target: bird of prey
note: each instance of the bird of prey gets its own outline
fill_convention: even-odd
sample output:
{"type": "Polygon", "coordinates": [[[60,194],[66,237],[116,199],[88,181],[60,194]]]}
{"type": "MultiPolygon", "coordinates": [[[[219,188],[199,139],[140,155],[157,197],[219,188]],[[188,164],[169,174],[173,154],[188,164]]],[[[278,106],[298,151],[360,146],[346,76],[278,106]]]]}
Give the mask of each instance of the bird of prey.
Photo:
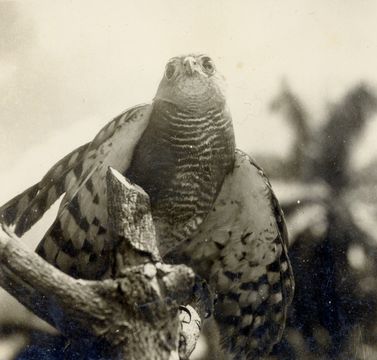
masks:
{"type": "Polygon", "coordinates": [[[57,217],[38,246],[37,253],[62,271],[78,278],[99,279],[113,276],[113,264],[116,257],[117,245],[108,233],[106,173],[110,165],[146,191],[150,198],[152,214],[155,223],[160,253],[166,259],[185,262],[207,281],[214,296],[214,316],[221,331],[223,346],[230,359],[253,359],[263,357],[279,339],[285,322],[286,310],[291,300],[293,291],[293,279],[287,251],[287,236],[283,215],[269,183],[263,173],[248,156],[236,150],[232,122],[224,91],[224,81],[209,55],[191,54],[169,59],[153,103],[133,107],[114,119],[100,131],[93,141],[78,148],[58,162],[40,181],[1,207],[0,212],[1,221],[8,226],[13,225],[16,235],[21,236],[33,226],[56,200],[64,193],[57,217]]]}

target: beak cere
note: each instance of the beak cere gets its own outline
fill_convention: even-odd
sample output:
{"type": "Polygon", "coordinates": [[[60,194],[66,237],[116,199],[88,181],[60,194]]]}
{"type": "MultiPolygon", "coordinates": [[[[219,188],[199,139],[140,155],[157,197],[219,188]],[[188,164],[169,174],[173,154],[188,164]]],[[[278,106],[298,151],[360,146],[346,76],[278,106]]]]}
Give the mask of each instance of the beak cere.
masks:
{"type": "Polygon", "coordinates": [[[191,56],[187,56],[183,61],[183,63],[185,70],[185,72],[190,76],[194,74],[194,72],[198,72],[198,64],[195,58],[191,56]]]}

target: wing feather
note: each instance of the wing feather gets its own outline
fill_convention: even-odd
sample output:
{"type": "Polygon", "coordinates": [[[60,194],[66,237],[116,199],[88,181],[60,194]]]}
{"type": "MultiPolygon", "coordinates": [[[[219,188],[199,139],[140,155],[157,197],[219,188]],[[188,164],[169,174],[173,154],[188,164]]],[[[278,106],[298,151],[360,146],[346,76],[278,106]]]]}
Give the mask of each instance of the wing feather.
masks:
{"type": "Polygon", "coordinates": [[[90,143],[88,143],[77,148],[54,165],[40,181],[9,201],[0,208],[0,219],[6,226],[15,225],[15,233],[20,237],[33,226],[51,206],[67,189],[67,185],[77,180],[77,170],[81,165],[90,143]]]}
{"type": "MultiPolygon", "coordinates": [[[[285,324],[288,308],[291,304],[293,299],[295,286],[293,271],[288,254],[289,240],[287,228],[284,213],[277,198],[269,180],[262,169],[254,160],[250,158],[250,163],[256,168],[266,184],[270,192],[271,204],[279,230],[279,237],[282,247],[282,253],[278,259],[279,263],[281,289],[283,297],[283,307],[284,311],[283,324],[285,324]]],[[[279,338],[281,338],[284,326],[280,330],[279,338]]]]}
{"type": "Polygon", "coordinates": [[[214,307],[214,316],[219,328],[224,350],[234,359],[258,359],[266,355],[275,343],[280,340],[286,319],[287,309],[292,299],[294,285],[292,271],[287,252],[288,238],[283,213],[267,178],[259,167],[244,153],[237,151],[233,172],[227,176],[212,210],[203,223],[198,234],[190,242],[186,243],[184,251],[188,258],[192,258],[192,267],[202,276],[206,278],[217,297],[214,307]]]}
{"type": "Polygon", "coordinates": [[[93,141],[79,147],[67,155],[53,166],[40,181],[29,188],[0,207],[0,221],[7,226],[15,226],[14,232],[20,237],[31,228],[55,202],[59,199],[62,194],[67,193],[61,204],[59,214],[64,213],[64,209],[82,188],[87,185],[93,174],[101,167],[103,158],[107,156],[105,155],[106,149],[115,133],[128,121],[149,105],[143,104],[129,109],[125,111],[102,128],[93,141]]]}
{"type": "Polygon", "coordinates": [[[89,145],[80,177],[68,190],[63,199],[56,219],[38,246],[37,253],[59,269],[76,277],[91,279],[100,277],[109,270],[112,255],[113,239],[107,236],[107,200],[106,175],[109,165],[122,173],[126,171],[132,159],[134,149],[149,122],[149,117],[151,108],[150,104],[144,104],[127,110],[103,128],[89,145]]]}

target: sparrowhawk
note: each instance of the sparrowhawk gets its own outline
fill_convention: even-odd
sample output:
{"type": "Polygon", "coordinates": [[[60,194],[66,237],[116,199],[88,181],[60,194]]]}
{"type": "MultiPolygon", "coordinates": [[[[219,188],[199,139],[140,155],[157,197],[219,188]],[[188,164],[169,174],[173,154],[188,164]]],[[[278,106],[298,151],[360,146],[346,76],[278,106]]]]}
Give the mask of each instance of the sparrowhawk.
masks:
{"type": "Polygon", "coordinates": [[[133,107],[117,117],[104,127],[91,142],[80,147],[62,159],[37,183],[1,207],[0,214],[3,223],[15,226],[15,233],[21,237],[64,192],[57,217],[35,251],[47,261],[63,271],[78,278],[99,279],[113,276],[112,270],[116,252],[116,244],[108,234],[106,172],[110,165],[146,191],[150,197],[152,214],[155,223],[161,255],[166,259],[180,259],[190,265],[201,276],[206,279],[214,295],[214,316],[219,326],[225,352],[233,359],[256,359],[267,353],[280,337],[285,322],[286,310],[291,300],[293,291],[293,279],[287,251],[287,235],[282,212],[269,183],[262,171],[247,155],[235,149],[232,121],[224,90],[224,81],[210,57],[201,54],[176,57],[169,60],[155,97],[152,103],[133,107]]]}

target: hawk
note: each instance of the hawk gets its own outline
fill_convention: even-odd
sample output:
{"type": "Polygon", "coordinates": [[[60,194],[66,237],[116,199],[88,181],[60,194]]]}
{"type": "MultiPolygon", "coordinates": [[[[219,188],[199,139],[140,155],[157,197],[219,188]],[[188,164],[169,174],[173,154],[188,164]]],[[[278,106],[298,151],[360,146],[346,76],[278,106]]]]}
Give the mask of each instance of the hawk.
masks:
{"type": "Polygon", "coordinates": [[[150,197],[152,214],[155,223],[160,253],[168,261],[184,261],[207,281],[214,295],[214,316],[219,326],[225,351],[232,359],[257,358],[266,354],[279,339],[285,322],[286,310],[291,301],[293,290],[293,279],[287,251],[287,236],[283,215],[272,189],[262,170],[245,154],[236,150],[231,116],[224,91],[224,80],[209,56],[202,54],[192,54],[169,59],[153,102],[128,109],[105,126],[91,142],[78,148],[54,165],[39,183],[35,184],[0,208],[1,221],[8,226],[13,224],[16,235],[21,236],[33,226],[57,199],[64,194],[57,217],[36,249],[37,253],[59,269],[77,278],[96,279],[112,277],[117,245],[108,233],[106,173],[110,165],[146,191],[150,197]]]}

